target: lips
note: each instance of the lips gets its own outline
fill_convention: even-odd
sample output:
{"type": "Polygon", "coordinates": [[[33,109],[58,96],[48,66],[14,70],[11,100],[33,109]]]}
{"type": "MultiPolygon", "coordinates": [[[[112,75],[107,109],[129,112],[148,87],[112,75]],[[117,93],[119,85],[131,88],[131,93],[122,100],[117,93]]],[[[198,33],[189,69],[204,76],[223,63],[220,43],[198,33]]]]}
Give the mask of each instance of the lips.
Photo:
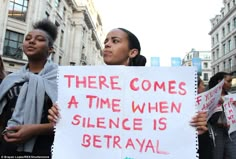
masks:
{"type": "Polygon", "coordinates": [[[37,48],[30,46],[26,48],[28,49],[26,50],[32,51],[30,50],[35,50],[37,48]]]}
{"type": "Polygon", "coordinates": [[[112,52],[107,50],[104,50],[103,52],[103,56],[113,55],[112,54],[112,52]]]}

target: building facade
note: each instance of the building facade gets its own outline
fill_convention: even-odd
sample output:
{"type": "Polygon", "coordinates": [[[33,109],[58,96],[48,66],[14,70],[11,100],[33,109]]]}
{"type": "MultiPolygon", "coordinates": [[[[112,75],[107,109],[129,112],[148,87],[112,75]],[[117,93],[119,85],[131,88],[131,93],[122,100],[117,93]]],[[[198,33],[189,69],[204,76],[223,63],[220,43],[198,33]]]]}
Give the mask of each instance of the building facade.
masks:
{"type": "Polygon", "coordinates": [[[208,33],[211,37],[211,41],[212,63],[212,70],[213,74],[214,74],[221,71],[229,72],[233,72],[234,74],[234,78],[232,84],[232,89],[236,91],[236,73],[235,75],[236,69],[236,4],[235,0],[223,0],[223,6],[218,15],[211,19],[211,23],[212,27],[210,32],[208,33]]]}
{"type": "Polygon", "coordinates": [[[230,72],[236,71],[236,5],[235,0],[224,0],[223,2],[224,8],[223,6],[220,12],[222,12],[220,14],[211,19],[211,23],[212,27],[210,32],[208,33],[211,37],[211,41],[212,63],[212,68],[213,74],[214,74],[221,71],[230,72]]]}
{"type": "Polygon", "coordinates": [[[186,54],[182,60],[182,66],[195,66],[194,61],[194,59],[198,59],[199,62],[198,73],[203,81],[205,85],[208,85],[209,80],[212,75],[211,62],[212,58],[211,56],[211,52],[209,51],[197,51],[194,49],[191,50],[191,51],[186,54]]]}
{"type": "Polygon", "coordinates": [[[102,56],[101,53],[102,45],[101,41],[103,37],[102,25],[100,16],[92,4],[92,0],[86,0],[87,3],[81,4],[73,0],[3,0],[3,1],[0,7],[0,54],[3,59],[6,71],[13,72],[17,70],[28,61],[22,50],[22,44],[24,37],[32,28],[33,23],[44,18],[49,19],[57,25],[58,29],[58,36],[54,46],[54,53],[52,53],[50,57],[52,60],[60,65],[96,65],[103,64],[102,56]]]}

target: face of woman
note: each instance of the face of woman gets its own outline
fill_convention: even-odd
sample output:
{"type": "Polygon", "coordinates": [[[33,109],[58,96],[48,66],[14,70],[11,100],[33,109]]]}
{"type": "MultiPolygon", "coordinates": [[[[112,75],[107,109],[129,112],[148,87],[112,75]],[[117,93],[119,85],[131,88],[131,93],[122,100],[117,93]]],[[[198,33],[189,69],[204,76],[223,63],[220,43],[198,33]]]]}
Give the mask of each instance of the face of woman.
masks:
{"type": "Polygon", "coordinates": [[[103,56],[104,62],[108,65],[128,65],[129,61],[129,55],[131,51],[129,48],[129,46],[128,35],[123,31],[118,29],[114,29],[108,33],[104,42],[105,47],[103,50],[103,56]]]}
{"type": "Polygon", "coordinates": [[[224,83],[223,88],[225,91],[229,91],[231,89],[232,83],[232,76],[230,75],[226,75],[224,79],[224,83]]]}
{"type": "Polygon", "coordinates": [[[205,90],[205,86],[203,81],[201,80],[199,85],[198,88],[198,94],[204,92],[205,90]]]}
{"type": "Polygon", "coordinates": [[[49,44],[48,36],[47,35],[44,31],[38,30],[33,30],[27,34],[23,43],[23,50],[26,55],[27,56],[29,60],[36,61],[46,60],[49,55],[49,51],[50,49],[48,44],[49,44]]]}

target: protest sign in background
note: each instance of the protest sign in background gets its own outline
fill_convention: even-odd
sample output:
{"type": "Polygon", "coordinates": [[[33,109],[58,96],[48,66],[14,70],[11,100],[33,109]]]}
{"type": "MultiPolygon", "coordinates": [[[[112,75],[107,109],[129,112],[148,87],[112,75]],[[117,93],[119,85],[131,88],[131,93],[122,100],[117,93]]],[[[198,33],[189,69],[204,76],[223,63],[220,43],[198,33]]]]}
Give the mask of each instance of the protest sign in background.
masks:
{"type": "Polygon", "coordinates": [[[222,105],[218,103],[221,97],[222,88],[224,83],[224,80],[223,80],[220,82],[214,87],[204,92],[197,95],[196,100],[196,106],[199,111],[206,111],[207,113],[207,120],[209,120],[212,115],[216,112],[222,111],[222,105]]]}
{"type": "Polygon", "coordinates": [[[197,73],[195,67],[136,67],[114,66],[96,66],[92,67],[70,66],[59,67],[58,84],[58,102],[61,118],[57,124],[53,148],[53,159],[64,159],[66,158],[75,159],[156,159],[197,158],[197,149],[196,130],[188,124],[195,113],[196,77],[197,73]]]}
{"type": "Polygon", "coordinates": [[[227,125],[228,123],[229,127],[228,133],[231,134],[231,133],[236,131],[236,94],[230,94],[226,96],[224,96],[224,105],[223,103],[225,115],[227,120],[227,125]]]}

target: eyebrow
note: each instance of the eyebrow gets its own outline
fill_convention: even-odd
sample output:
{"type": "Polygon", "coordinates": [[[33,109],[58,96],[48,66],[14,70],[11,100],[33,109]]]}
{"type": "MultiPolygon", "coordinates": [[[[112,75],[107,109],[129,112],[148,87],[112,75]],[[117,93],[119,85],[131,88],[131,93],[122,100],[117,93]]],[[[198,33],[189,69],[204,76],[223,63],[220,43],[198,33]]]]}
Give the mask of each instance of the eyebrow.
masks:
{"type": "MultiPolygon", "coordinates": [[[[45,36],[41,35],[37,35],[34,37],[40,37],[47,38],[45,36]]],[[[31,36],[33,35],[30,33],[28,34],[24,37],[31,36]]]]}
{"type": "Polygon", "coordinates": [[[113,39],[117,39],[115,38],[121,39],[121,37],[114,36],[110,38],[113,39]]]}
{"type": "MultiPolygon", "coordinates": [[[[115,36],[111,37],[112,41],[113,39],[117,39],[121,40],[123,38],[120,37],[115,36]]],[[[105,42],[110,38],[107,38],[103,41],[105,42]]]]}

